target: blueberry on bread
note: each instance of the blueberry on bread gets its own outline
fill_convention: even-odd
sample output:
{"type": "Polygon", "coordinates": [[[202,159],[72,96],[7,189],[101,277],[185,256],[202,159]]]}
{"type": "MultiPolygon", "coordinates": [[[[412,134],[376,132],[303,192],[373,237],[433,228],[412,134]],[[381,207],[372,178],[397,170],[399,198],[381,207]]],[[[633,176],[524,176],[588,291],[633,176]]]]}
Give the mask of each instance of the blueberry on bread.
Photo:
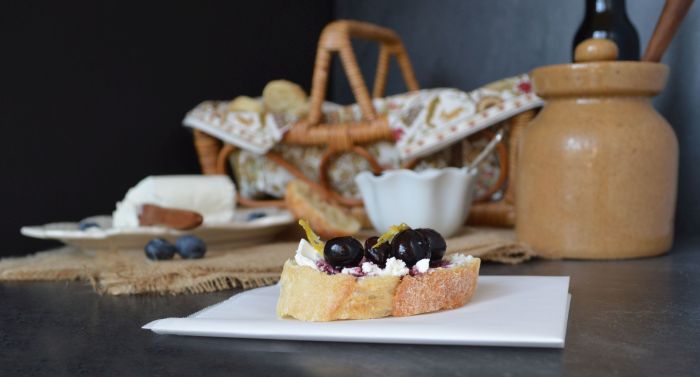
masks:
{"type": "Polygon", "coordinates": [[[347,319],[368,319],[392,316],[407,316],[461,307],[470,300],[476,288],[480,263],[478,258],[457,254],[443,260],[446,247],[444,239],[432,229],[412,229],[404,224],[394,227],[380,237],[373,237],[365,241],[364,245],[351,237],[337,237],[324,243],[311,229],[303,219],[299,221],[306,231],[308,240],[302,239],[294,257],[285,263],[280,281],[281,291],[277,306],[277,315],[281,318],[293,318],[306,321],[329,321],[347,319]]]}

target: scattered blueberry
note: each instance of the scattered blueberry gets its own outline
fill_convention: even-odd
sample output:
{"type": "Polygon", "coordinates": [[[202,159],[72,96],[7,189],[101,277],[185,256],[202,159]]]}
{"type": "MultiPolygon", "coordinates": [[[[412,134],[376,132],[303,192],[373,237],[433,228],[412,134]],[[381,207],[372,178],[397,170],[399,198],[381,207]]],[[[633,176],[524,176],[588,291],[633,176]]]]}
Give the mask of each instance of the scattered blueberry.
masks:
{"type": "Polygon", "coordinates": [[[144,249],[147,257],[152,260],[165,260],[172,259],[176,252],[176,247],[167,241],[166,239],[157,238],[152,240],[147,243],[144,249]]]}
{"type": "Polygon", "coordinates": [[[206,244],[199,238],[195,236],[190,235],[186,235],[181,237],[177,239],[175,248],[176,248],[178,254],[184,259],[197,259],[201,258],[205,255],[206,251],[206,244]]]}
{"type": "Polygon", "coordinates": [[[252,221],[261,218],[265,217],[268,215],[264,212],[258,211],[256,211],[248,214],[246,220],[248,221],[252,221]]]}
{"type": "Polygon", "coordinates": [[[100,228],[99,224],[95,223],[97,222],[81,221],[78,226],[79,228],[79,230],[84,231],[90,228],[100,228]]]}

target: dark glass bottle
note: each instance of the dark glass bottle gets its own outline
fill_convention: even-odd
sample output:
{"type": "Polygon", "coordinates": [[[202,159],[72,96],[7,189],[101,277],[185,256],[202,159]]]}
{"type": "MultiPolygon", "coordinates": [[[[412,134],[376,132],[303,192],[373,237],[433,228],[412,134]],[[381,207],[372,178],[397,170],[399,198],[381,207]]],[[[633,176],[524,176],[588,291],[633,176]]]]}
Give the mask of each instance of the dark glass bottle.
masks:
{"type": "Polygon", "coordinates": [[[617,44],[619,52],[618,56],[618,60],[639,60],[640,56],[639,49],[639,39],[637,31],[628,17],[626,10],[625,0],[586,0],[585,16],[574,38],[572,49],[572,58],[575,47],[584,40],[591,38],[611,39],[617,44]]]}

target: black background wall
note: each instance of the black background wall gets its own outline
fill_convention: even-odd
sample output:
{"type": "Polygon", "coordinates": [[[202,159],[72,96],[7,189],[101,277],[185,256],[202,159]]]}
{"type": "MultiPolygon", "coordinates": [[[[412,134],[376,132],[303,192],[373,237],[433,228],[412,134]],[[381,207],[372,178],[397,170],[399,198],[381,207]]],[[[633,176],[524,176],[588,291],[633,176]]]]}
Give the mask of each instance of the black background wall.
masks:
{"type": "MultiPolygon", "coordinates": [[[[525,0],[474,1],[458,0],[366,0],[304,1],[262,0],[254,2],[141,2],[127,6],[124,2],[5,2],[0,5],[0,125],[4,139],[0,147],[2,215],[0,219],[1,255],[20,254],[41,249],[54,244],[21,237],[17,231],[21,225],[80,219],[91,214],[109,213],[128,188],[148,174],[195,173],[199,169],[189,133],[179,125],[185,112],[204,99],[228,99],[240,94],[257,95],[268,80],[284,77],[308,87],[319,31],[332,18],[353,18],[374,22],[397,30],[408,47],[419,81],[423,87],[450,86],[468,90],[500,78],[524,72],[537,66],[568,61],[570,44],[583,12],[583,1],[525,0]]],[[[681,166],[677,230],[682,235],[697,234],[700,221],[700,175],[692,162],[699,160],[700,131],[696,125],[700,120],[700,7],[696,3],[664,61],[672,67],[668,88],[655,102],[677,131],[681,147],[681,166]]],[[[627,8],[645,46],[663,2],[659,0],[629,0],[627,8]]],[[[359,43],[357,54],[369,79],[372,75],[376,53],[370,45],[359,43]]],[[[340,102],[351,101],[345,78],[335,69],[331,97],[340,102]]],[[[389,93],[404,90],[396,74],[389,79],[389,93]]]]}
{"type": "Polygon", "coordinates": [[[190,133],[180,125],[184,114],[201,100],[234,98],[238,94],[258,95],[267,81],[277,78],[285,78],[301,83],[310,83],[317,36],[331,17],[331,2],[266,0],[246,2],[235,1],[141,2],[97,1],[67,2],[51,1],[3,2],[0,8],[0,120],[3,138],[0,148],[1,172],[0,255],[25,253],[54,244],[22,237],[18,232],[21,225],[80,219],[93,214],[110,213],[129,187],[150,174],[195,173],[199,170],[190,133]]]}

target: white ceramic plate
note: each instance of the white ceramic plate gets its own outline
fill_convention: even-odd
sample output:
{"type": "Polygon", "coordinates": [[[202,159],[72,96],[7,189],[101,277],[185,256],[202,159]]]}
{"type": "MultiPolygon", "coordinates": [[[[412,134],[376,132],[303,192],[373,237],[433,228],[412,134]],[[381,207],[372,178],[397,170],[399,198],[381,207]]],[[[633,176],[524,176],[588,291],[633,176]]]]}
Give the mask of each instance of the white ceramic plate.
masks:
{"type": "Polygon", "coordinates": [[[392,317],[369,320],[341,321],[314,323],[276,317],[275,308],[279,292],[279,285],[251,290],[235,295],[229,299],[184,318],[169,318],[157,320],[142,327],[160,334],[242,338],[351,342],[462,345],[534,347],[564,348],[569,308],[569,277],[521,276],[480,276],[476,293],[470,303],[458,309],[408,317],[392,317]]]}
{"type": "Polygon", "coordinates": [[[21,228],[21,234],[30,237],[42,239],[53,239],[85,249],[116,249],[142,248],[149,240],[158,237],[173,241],[178,237],[185,234],[191,234],[202,238],[210,249],[230,248],[267,242],[295,221],[293,217],[288,211],[274,208],[258,208],[254,209],[237,209],[232,222],[213,225],[204,225],[190,231],[180,231],[163,227],[144,227],[129,229],[112,228],[112,216],[95,216],[84,219],[85,222],[95,222],[101,226],[80,230],[77,222],[52,223],[39,226],[26,226],[21,228]],[[262,212],[266,216],[248,221],[248,216],[254,212],[262,212]]]}

